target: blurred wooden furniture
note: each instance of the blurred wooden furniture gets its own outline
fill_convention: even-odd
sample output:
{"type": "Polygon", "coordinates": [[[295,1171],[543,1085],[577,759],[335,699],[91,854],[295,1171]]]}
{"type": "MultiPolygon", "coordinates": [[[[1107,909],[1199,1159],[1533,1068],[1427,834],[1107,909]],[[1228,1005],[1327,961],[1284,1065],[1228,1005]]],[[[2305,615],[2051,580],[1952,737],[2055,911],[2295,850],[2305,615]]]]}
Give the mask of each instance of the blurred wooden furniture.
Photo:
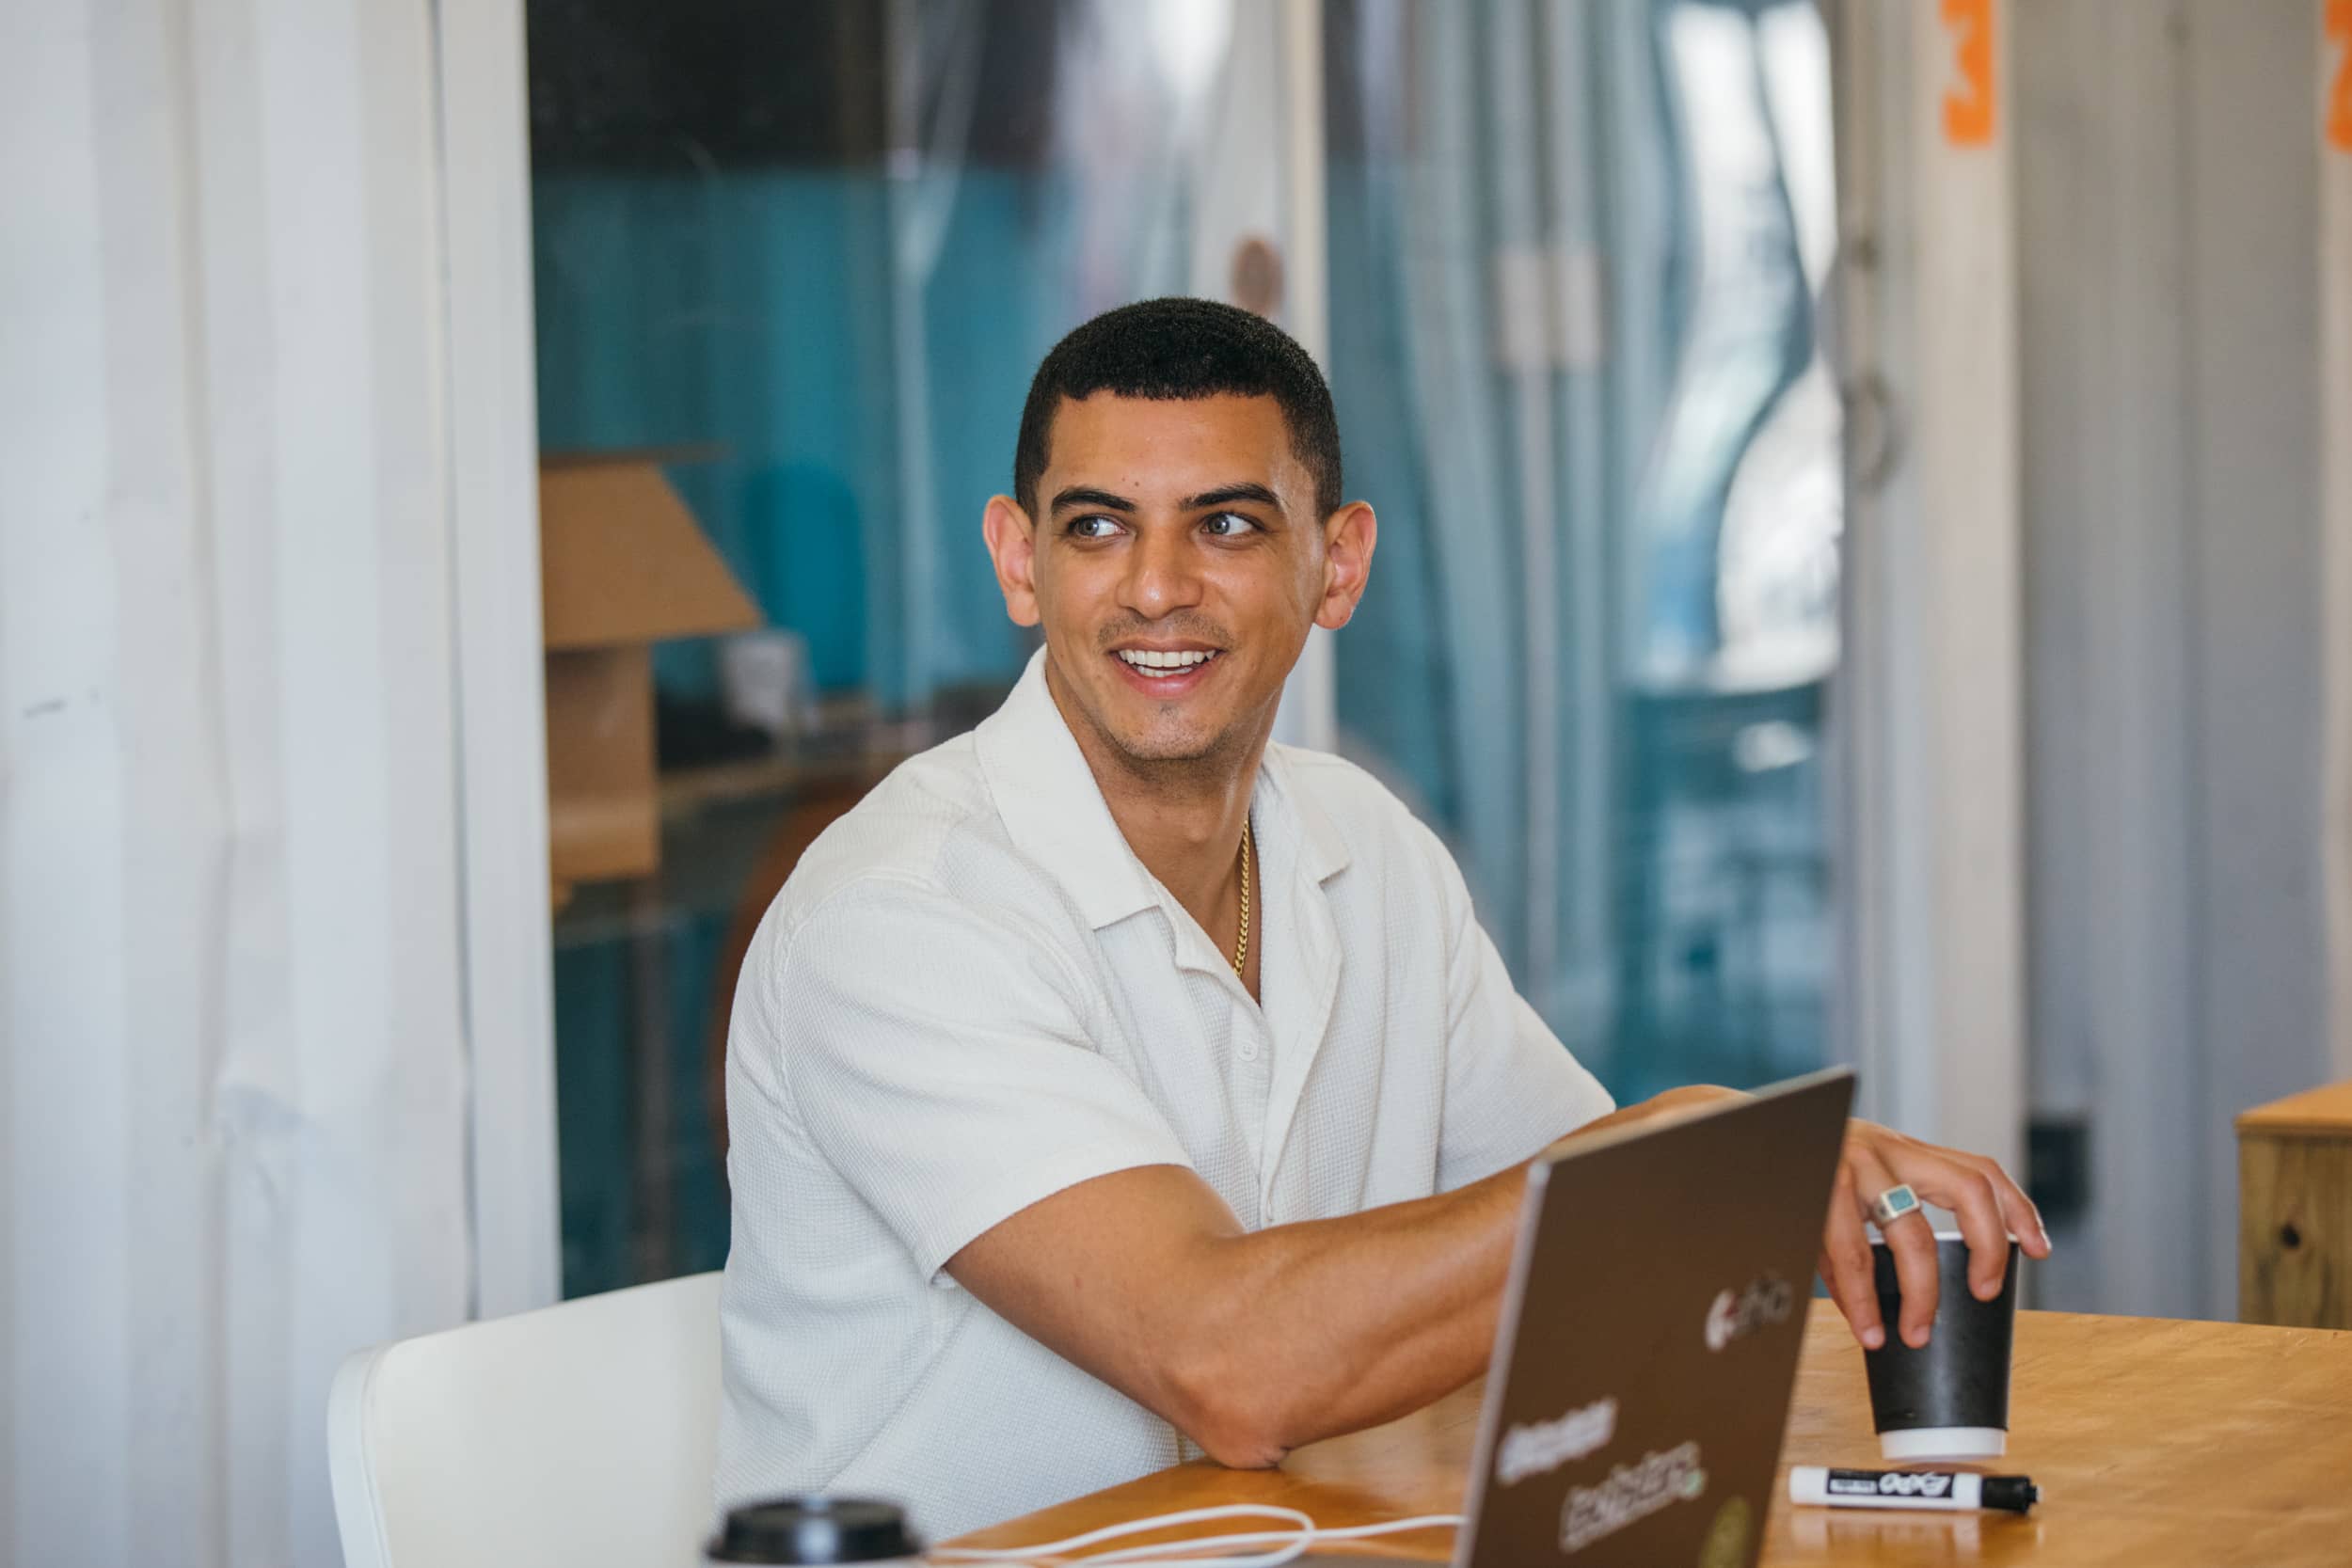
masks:
{"type": "MultiPolygon", "coordinates": [[[[2122,1564],[2342,1568],[2352,1544],[2352,1335],[2195,1322],[2020,1313],[2013,1367],[2011,1453],[1995,1469],[2033,1476],[2046,1499],[2031,1515],[1885,1513],[1794,1508],[1784,1502],[1788,1464],[1878,1466],[1860,1353],[1833,1307],[1814,1302],[1762,1560],[1766,1564],[2060,1563],[2085,1568],[2122,1564]]],[[[1327,1527],[1458,1510],[1474,1435],[1479,1390],[1473,1386],[1398,1422],[1299,1449],[1277,1470],[1234,1472],[1202,1462],[1171,1469],[958,1540],[956,1545],[1009,1546],[1040,1543],[1113,1522],[1221,1502],[1271,1502],[1304,1510],[1327,1527]]],[[[1333,1551],[1443,1561],[1452,1548],[1449,1530],[1351,1544],[1333,1551]]],[[[1226,1521],[1167,1533],[1172,1536],[1255,1527],[1226,1521]]]]}
{"type": "Polygon", "coordinates": [[[2243,1322],[2352,1330],[2352,1081],[2316,1088],[2244,1113],[2236,1118],[2240,1171],[2239,1315],[2243,1322]]]}
{"type": "Polygon", "coordinates": [[[648,876],[660,863],[652,644],[757,626],[762,618],[663,471],[665,465],[706,460],[709,448],[541,454],[539,505],[551,900],[561,910],[577,883],[648,876]]]}

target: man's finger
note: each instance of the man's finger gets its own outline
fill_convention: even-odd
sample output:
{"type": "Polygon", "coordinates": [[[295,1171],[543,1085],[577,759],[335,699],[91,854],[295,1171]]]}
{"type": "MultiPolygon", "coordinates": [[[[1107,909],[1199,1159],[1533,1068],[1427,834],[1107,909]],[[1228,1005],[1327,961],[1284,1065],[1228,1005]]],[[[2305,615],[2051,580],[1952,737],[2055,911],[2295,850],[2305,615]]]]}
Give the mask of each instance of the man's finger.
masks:
{"type": "MultiPolygon", "coordinates": [[[[1999,1294],[2007,1271],[2010,1239],[1994,1185],[1982,1168],[1933,1151],[1911,1150],[1909,1163],[1918,1163],[1919,1169],[1902,1171],[1903,1179],[1954,1213],[1969,1252],[1968,1273],[1971,1291],[1978,1299],[1990,1301],[1999,1294]]],[[[1908,1221],[1897,1221],[1899,1228],[1908,1221]]]]}
{"type": "Polygon", "coordinates": [[[1859,1341],[1867,1349],[1876,1349],[1884,1343],[1885,1335],[1880,1314],[1871,1253],[1864,1229],[1850,1168],[1842,1166],[1833,1193],[1819,1268],[1823,1281],[1859,1341]]]}
{"type": "Polygon", "coordinates": [[[2027,1255],[2038,1259],[2048,1258],[2052,1249],[2050,1240],[2037,1206],[2011,1177],[1995,1162],[1987,1161],[1988,1172],[2009,1229],[2027,1255]]]}
{"type": "MultiPolygon", "coordinates": [[[[1917,1349],[1929,1342],[1938,1300],[1939,1281],[1935,1240],[1924,1213],[1915,1211],[1894,1221],[1883,1233],[1895,1265],[1900,1291],[1899,1331],[1904,1343],[1917,1349]]],[[[1857,1188],[1857,1212],[1898,1182],[1870,1148],[1850,1143],[1849,1157],[1857,1188]]]]}

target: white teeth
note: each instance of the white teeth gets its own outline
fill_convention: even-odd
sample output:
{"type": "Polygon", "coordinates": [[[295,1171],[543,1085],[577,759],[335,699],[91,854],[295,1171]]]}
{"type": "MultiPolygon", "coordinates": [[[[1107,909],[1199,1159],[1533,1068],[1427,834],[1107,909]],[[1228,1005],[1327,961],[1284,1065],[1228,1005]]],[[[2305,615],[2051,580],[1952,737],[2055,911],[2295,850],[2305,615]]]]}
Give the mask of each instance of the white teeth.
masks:
{"type": "Polygon", "coordinates": [[[1171,675],[1205,663],[1216,656],[1215,652],[1201,651],[1165,652],[1151,650],[1119,650],[1118,657],[1141,673],[1157,676],[1171,675]]]}

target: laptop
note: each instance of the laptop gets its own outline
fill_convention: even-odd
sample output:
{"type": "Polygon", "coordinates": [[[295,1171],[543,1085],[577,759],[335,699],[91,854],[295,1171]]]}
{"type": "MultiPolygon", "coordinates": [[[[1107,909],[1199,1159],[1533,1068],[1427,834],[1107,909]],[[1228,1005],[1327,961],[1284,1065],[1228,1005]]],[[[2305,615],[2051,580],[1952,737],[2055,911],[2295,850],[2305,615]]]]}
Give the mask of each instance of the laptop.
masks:
{"type": "MultiPolygon", "coordinates": [[[[1827,1208],[1854,1081],[1850,1069],[1833,1069],[1766,1089],[1746,1101],[1597,1134],[1534,1163],[1490,1368],[1454,1568],[1754,1567],[1761,1547],[1827,1208]]],[[[1314,1564],[1397,1563],[1395,1557],[1304,1558],[1314,1564]]]]}

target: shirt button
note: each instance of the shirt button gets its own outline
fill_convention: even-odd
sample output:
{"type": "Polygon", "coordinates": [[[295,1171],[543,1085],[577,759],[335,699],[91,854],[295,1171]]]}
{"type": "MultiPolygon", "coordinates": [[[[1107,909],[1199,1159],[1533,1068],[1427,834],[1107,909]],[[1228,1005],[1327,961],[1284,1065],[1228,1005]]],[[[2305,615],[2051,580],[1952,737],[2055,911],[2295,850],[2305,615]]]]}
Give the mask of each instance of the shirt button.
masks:
{"type": "Polygon", "coordinates": [[[1237,1053],[1243,1061],[1254,1061],[1259,1055],[1259,1047],[1254,1040],[1245,1037],[1237,1045],[1237,1053]]]}

